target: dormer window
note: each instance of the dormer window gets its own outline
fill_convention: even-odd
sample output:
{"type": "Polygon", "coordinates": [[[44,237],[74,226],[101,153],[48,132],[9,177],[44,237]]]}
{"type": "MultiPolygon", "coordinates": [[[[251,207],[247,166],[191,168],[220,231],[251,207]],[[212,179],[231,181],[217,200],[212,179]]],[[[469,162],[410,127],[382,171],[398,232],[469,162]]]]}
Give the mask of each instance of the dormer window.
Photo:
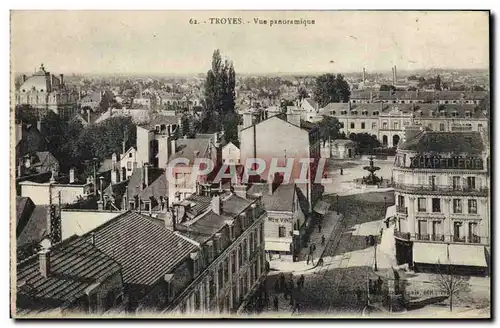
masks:
{"type": "Polygon", "coordinates": [[[455,117],[459,116],[458,115],[457,111],[453,111],[455,112],[452,112],[452,116],[455,117]]]}
{"type": "Polygon", "coordinates": [[[331,115],[336,115],[336,112],[335,111],[331,111],[330,114],[331,115]]]}
{"type": "Polygon", "coordinates": [[[374,110],[373,115],[378,116],[379,115],[379,111],[375,111],[374,110]]]}
{"type": "Polygon", "coordinates": [[[161,130],[160,125],[155,125],[155,130],[156,132],[160,132],[161,130]]]}
{"type": "Polygon", "coordinates": [[[442,110],[440,112],[440,116],[444,116],[442,117],[446,116],[446,112],[442,110]]]}
{"type": "Polygon", "coordinates": [[[357,111],[355,110],[354,110],[350,112],[354,115],[357,115],[357,111]]]}

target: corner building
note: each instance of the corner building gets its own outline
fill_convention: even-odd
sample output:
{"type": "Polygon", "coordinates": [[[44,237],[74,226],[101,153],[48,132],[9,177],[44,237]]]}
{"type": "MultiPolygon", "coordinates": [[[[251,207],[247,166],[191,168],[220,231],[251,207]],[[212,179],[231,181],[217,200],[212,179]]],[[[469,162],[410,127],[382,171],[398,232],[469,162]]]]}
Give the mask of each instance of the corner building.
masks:
{"type": "Polygon", "coordinates": [[[415,131],[408,128],[404,141],[398,149],[395,159],[393,174],[396,203],[396,223],[395,230],[397,263],[408,263],[416,269],[424,271],[435,269],[437,265],[451,265],[457,270],[477,274],[487,274],[490,245],[489,142],[486,135],[473,131],[451,132],[436,132],[423,129],[415,131]]]}

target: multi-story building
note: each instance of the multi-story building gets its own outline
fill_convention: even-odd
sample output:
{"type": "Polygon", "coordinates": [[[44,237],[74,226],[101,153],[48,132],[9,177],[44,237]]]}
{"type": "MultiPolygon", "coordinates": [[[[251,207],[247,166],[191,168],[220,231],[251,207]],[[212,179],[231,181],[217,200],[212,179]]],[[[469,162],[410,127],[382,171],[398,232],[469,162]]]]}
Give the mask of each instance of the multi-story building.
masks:
{"type": "Polygon", "coordinates": [[[365,133],[375,136],[384,146],[395,147],[403,136],[405,127],[416,124],[441,132],[453,131],[465,128],[469,128],[475,131],[486,130],[488,125],[488,115],[473,104],[428,104],[424,103],[412,104],[393,104],[381,102],[377,103],[352,103],[347,104],[339,103],[329,104],[320,111],[323,115],[328,115],[336,117],[342,125],[341,131],[347,135],[365,133]]]}
{"type": "Polygon", "coordinates": [[[262,205],[261,195],[255,194],[246,199],[230,192],[230,194],[217,194],[213,197],[199,194],[193,195],[178,203],[171,224],[172,229],[179,232],[181,236],[190,240],[198,245],[198,249],[190,254],[190,262],[195,278],[177,295],[168,295],[169,303],[164,309],[164,313],[177,313],[197,315],[202,314],[231,313],[237,313],[256,300],[265,298],[263,284],[267,271],[264,244],[264,225],[266,213],[262,205]]]}
{"type": "Polygon", "coordinates": [[[63,74],[58,77],[45,70],[43,64],[41,64],[39,71],[35,72],[32,76],[28,78],[24,74],[22,77],[22,83],[15,95],[15,101],[16,105],[29,105],[42,114],[52,111],[64,118],[69,118],[73,116],[77,113],[77,94],[68,90],[65,86],[63,74]]]}
{"type": "Polygon", "coordinates": [[[477,132],[436,132],[425,129],[420,130],[408,129],[403,143],[398,147],[393,172],[396,206],[396,240],[397,258],[400,263],[408,263],[418,269],[424,269],[435,264],[454,265],[463,269],[475,269],[481,271],[487,267],[488,250],[490,245],[490,197],[489,142],[484,134],[477,132]]]}
{"type": "Polygon", "coordinates": [[[388,91],[366,90],[355,90],[351,92],[350,101],[353,104],[357,104],[376,103],[380,102],[394,104],[434,103],[441,104],[475,104],[477,105],[488,96],[488,92],[482,91],[467,92],[457,91],[423,91],[419,90],[413,91],[388,91]]]}
{"type": "MultiPolygon", "coordinates": [[[[312,162],[307,173],[308,183],[303,183],[301,187],[312,209],[323,191],[321,184],[315,183],[318,164],[320,157],[320,136],[318,126],[302,119],[300,111],[289,110],[288,114],[280,114],[259,120],[255,118],[254,113],[245,113],[243,119],[243,126],[239,127],[240,139],[241,163],[246,163],[248,159],[258,158],[266,163],[266,169],[261,175],[262,179],[268,181],[274,177],[267,176],[274,160],[277,166],[284,167],[289,160],[293,160],[292,172],[290,176],[291,180],[299,179],[304,160],[311,158],[312,162]]],[[[293,180],[285,183],[293,183],[293,180]]]]}

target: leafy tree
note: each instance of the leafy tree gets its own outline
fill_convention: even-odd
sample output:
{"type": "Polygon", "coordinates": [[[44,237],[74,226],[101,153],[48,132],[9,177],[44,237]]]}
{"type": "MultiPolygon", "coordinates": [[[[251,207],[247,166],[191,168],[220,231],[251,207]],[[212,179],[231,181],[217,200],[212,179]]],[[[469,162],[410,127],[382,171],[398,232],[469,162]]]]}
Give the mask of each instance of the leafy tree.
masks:
{"type": "Polygon", "coordinates": [[[306,99],[304,98],[309,98],[309,95],[307,91],[304,86],[301,85],[298,89],[298,96],[299,100],[306,99]]]}
{"type": "Polygon", "coordinates": [[[441,91],[442,90],[441,79],[440,75],[437,75],[435,83],[435,90],[441,91]]]}
{"type": "Polygon", "coordinates": [[[348,102],[350,97],[350,88],[347,82],[341,74],[336,75],[329,73],[320,76],[316,78],[316,82],[313,93],[314,94],[314,98],[320,107],[324,107],[329,103],[348,102]]]}
{"type": "Polygon", "coordinates": [[[205,132],[220,131],[220,127],[224,125],[224,119],[229,116],[225,115],[234,112],[235,102],[235,84],[236,80],[235,75],[235,71],[232,63],[227,60],[223,63],[221,57],[220,52],[218,49],[214,51],[212,58],[212,68],[207,73],[205,84],[205,100],[204,117],[202,123],[202,128],[205,132]]]}
{"type": "Polygon", "coordinates": [[[324,115],[321,121],[318,123],[320,132],[320,136],[323,142],[323,146],[325,145],[326,141],[330,139],[333,140],[338,139],[340,138],[340,134],[341,124],[336,117],[328,116],[324,115]]]}
{"type": "Polygon", "coordinates": [[[223,119],[224,135],[225,140],[227,143],[231,142],[238,147],[239,147],[238,133],[238,128],[237,128],[240,121],[240,117],[241,116],[234,112],[232,113],[227,113],[223,119]]]}
{"type": "Polygon", "coordinates": [[[396,91],[396,87],[392,85],[390,85],[382,84],[380,87],[379,91],[389,91],[394,92],[396,91]]]}
{"type": "Polygon", "coordinates": [[[369,154],[373,153],[374,149],[378,147],[380,147],[380,143],[376,137],[377,136],[371,135],[368,133],[361,133],[357,134],[352,134],[350,135],[350,139],[358,143],[358,150],[360,154],[369,154]]]}
{"type": "Polygon", "coordinates": [[[453,309],[453,297],[457,295],[462,292],[467,292],[470,288],[468,281],[469,277],[462,276],[456,275],[452,267],[449,265],[444,266],[438,263],[437,268],[438,273],[434,276],[431,279],[434,285],[438,288],[440,292],[444,293],[449,299],[449,305],[450,313],[453,309]]]}

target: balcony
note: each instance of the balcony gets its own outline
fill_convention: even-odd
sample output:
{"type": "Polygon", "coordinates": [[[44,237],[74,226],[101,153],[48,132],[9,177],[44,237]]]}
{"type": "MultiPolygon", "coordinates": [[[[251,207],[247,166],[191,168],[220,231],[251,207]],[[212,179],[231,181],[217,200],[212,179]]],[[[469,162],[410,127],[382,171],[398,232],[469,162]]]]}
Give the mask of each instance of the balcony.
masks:
{"type": "Polygon", "coordinates": [[[394,189],[399,190],[404,192],[427,193],[436,194],[447,193],[456,194],[471,195],[488,196],[489,187],[473,188],[466,186],[439,185],[423,184],[412,184],[394,183],[393,185],[394,189]]]}
{"type": "Polygon", "coordinates": [[[396,213],[403,214],[407,215],[408,213],[408,208],[404,206],[401,206],[397,205],[396,208],[396,213]]]}
{"type": "Polygon", "coordinates": [[[408,241],[413,241],[436,242],[447,242],[460,243],[483,244],[488,244],[488,238],[486,237],[481,238],[481,237],[476,235],[472,235],[468,237],[463,236],[461,237],[452,235],[434,234],[412,234],[408,232],[402,232],[395,229],[394,234],[395,238],[408,241]]]}

